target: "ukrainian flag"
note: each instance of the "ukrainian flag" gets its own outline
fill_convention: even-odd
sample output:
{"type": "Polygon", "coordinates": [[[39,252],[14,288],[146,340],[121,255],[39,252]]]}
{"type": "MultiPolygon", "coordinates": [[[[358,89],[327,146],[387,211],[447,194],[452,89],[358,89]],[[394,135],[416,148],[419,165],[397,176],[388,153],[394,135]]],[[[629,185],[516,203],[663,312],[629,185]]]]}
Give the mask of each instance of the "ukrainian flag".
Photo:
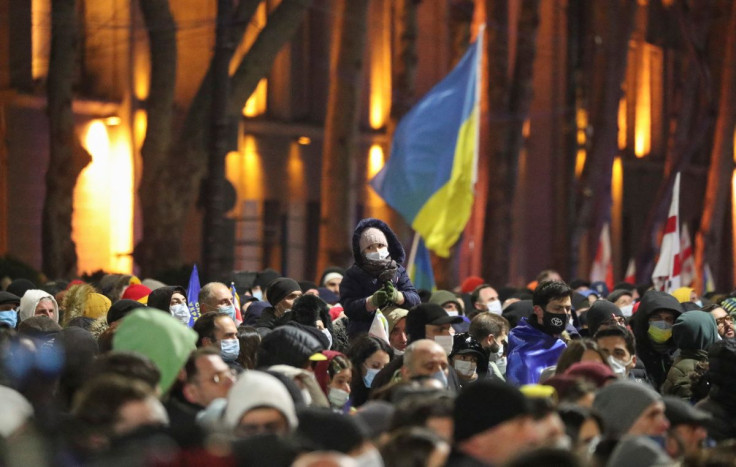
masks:
{"type": "Polygon", "coordinates": [[[481,30],[476,41],[453,70],[412,108],[400,122],[395,133],[388,162],[370,182],[375,191],[390,205],[399,212],[424,240],[428,248],[443,257],[448,257],[452,246],[457,242],[471,214],[477,161],[479,128],[480,60],[482,56],[483,35],[481,30]]]}
{"type": "Polygon", "coordinates": [[[419,236],[417,246],[413,256],[412,260],[408,266],[408,274],[415,288],[433,291],[436,289],[430,255],[423,241],[419,236]]]}

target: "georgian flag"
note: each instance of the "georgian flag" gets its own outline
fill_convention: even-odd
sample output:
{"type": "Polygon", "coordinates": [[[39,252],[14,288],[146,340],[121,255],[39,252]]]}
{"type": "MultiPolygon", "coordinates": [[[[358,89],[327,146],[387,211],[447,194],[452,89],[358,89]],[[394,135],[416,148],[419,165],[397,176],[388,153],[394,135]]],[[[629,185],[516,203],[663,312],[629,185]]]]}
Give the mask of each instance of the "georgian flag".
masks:
{"type": "Polygon", "coordinates": [[[683,286],[690,287],[695,279],[695,262],[692,249],[691,239],[687,225],[688,224],[683,224],[681,230],[681,240],[680,244],[681,250],[681,285],[683,286]]]}
{"type": "Polygon", "coordinates": [[[634,285],[636,284],[636,263],[634,258],[630,258],[626,271],[624,278],[624,282],[634,285]]]}
{"type": "Polygon", "coordinates": [[[680,174],[679,171],[676,175],[673,188],[673,193],[667,220],[665,227],[660,250],[659,258],[652,274],[652,280],[656,290],[662,291],[670,293],[681,286],[681,267],[680,246],[679,223],[679,200],[680,174]]]}
{"type": "Polygon", "coordinates": [[[614,285],[613,270],[613,266],[611,258],[610,228],[607,221],[602,227],[595,257],[591,272],[591,282],[596,282],[600,281],[605,282],[609,290],[613,290],[614,285]]]}

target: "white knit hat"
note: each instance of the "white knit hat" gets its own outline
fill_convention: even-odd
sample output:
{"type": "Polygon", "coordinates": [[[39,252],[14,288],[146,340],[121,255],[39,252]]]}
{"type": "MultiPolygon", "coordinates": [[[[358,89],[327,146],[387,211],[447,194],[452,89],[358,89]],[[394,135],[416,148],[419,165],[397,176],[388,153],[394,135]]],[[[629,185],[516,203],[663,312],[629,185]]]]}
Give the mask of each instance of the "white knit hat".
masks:
{"type": "Polygon", "coordinates": [[[275,377],[267,373],[259,371],[245,371],[229,391],[224,416],[225,425],[232,430],[237,426],[245,413],[257,407],[266,407],[275,409],[282,413],[287,420],[291,430],[297,429],[298,423],[294,403],[286,387],[275,377]]]}
{"type": "Polygon", "coordinates": [[[361,233],[359,243],[360,251],[363,252],[367,248],[372,245],[376,243],[384,245],[388,245],[388,243],[385,235],[379,228],[371,227],[366,229],[361,233]]]}

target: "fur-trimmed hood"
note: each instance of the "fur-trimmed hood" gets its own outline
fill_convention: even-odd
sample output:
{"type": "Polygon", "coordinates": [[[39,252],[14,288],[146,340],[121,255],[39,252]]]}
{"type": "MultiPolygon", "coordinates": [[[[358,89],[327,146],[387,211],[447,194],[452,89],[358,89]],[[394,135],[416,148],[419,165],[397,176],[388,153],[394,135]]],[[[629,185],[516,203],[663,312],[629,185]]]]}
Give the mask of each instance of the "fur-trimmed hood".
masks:
{"type": "Polygon", "coordinates": [[[388,244],[388,249],[390,257],[398,264],[403,264],[405,259],[405,251],[401,243],[396,235],[386,223],[378,219],[372,218],[365,218],[358,223],[354,231],[352,239],[352,247],[355,263],[360,266],[364,263],[364,258],[359,247],[361,234],[365,229],[373,227],[382,231],[386,237],[388,244]]]}

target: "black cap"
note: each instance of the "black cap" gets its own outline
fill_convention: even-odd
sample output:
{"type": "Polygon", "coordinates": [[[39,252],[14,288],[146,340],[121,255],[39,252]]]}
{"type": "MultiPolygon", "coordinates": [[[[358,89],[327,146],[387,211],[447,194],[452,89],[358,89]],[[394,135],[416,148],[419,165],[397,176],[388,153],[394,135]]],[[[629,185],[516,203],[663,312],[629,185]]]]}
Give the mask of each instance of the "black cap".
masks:
{"type": "Polygon", "coordinates": [[[463,322],[462,318],[458,316],[450,316],[440,305],[429,303],[423,303],[412,308],[409,312],[406,319],[406,330],[412,342],[425,337],[425,325],[433,325],[456,324],[463,322]]]}
{"type": "Polygon", "coordinates": [[[707,426],[712,420],[711,414],[696,408],[680,398],[672,396],[663,396],[663,400],[665,404],[665,413],[667,418],[673,427],[682,424],[707,426]]]}
{"type": "Polygon", "coordinates": [[[4,291],[0,291],[0,305],[10,304],[14,304],[19,305],[20,303],[20,297],[12,293],[4,291]]]}
{"type": "Polygon", "coordinates": [[[19,297],[23,297],[26,291],[32,289],[37,289],[36,285],[28,279],[20,278],[21,279],[16,279],[7,286],[6,291],[11,293],[19,297]]]}
{"type": "Polygon", "coordinates": [[[530,414],[530,404],[520,390],[504,382],[492,380],[481,380],[466,386],[456,399],[453,414],[454,422],[454,442],[461,442],[500,424],[518,417],[530,414]]]}

